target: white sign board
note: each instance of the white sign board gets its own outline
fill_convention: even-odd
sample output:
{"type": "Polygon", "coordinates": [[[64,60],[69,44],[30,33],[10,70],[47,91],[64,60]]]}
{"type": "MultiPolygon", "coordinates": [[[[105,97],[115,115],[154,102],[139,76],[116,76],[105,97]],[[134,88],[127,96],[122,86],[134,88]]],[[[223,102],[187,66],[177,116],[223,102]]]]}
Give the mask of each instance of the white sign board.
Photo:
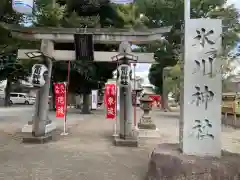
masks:
{"type": "Polygon", "coordinates": [[[116,81],[118,81],[118,85],[121,87],[127,87],[131,85],[132,73],[131,66],[126,64],[123,64],[119,66],[117,70],[118,78],[117,76],[118,80],[116,81]]]}
{"type": "Polygon", "coordinates": [[[221,74],[221,61],[216,58],[216,51],[221,50],[221,44],[222,24],[221,20],[211,19],[191,19],[187,24],[185,37],[185,47],[184,80],[184,89],[183,130],[183,153],[190,155],[205,156],[221,156],[221,94],[222,87],[221,74]]]}
{"type": "Polygon", "coordinates": [[[127,4],[132,3],[135,1],[133,0],[110,0],[111,3],[118,4],[127,4]]]}
{"type": "Polygon", "coordinates": [[[47,67],[45,65],[41,64],[37,64],[33,65],[32,69],[32,73],[29,79],[29,82],[35,87],[40,87],[44,86],[45,82],[44,76],[47,75],[48,71],[47,67]]]}
{"type": "Polygon", "coordinates": [[[97,109],[98,103],[98,90],[92,90],[92,94],[91,92],[92,98],[91,97],[92,102],[91,105],[91,109],[95,109],[93,110],[97,109]]]}
{"type": "Polygon", "coordinates": [[[15,12],[27,15],[31,15],[33,10],[33,4],[34,4],[33,0],[12,0],[12,7],[15,12]]]}

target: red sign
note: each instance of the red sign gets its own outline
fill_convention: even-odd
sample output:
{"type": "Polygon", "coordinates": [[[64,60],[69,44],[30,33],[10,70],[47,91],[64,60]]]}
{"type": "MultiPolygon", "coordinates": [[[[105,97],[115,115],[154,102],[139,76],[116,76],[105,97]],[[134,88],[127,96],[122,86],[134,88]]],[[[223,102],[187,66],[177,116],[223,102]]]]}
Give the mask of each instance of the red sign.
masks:
{"type": "Polygon", "coordinates": [[[159,95],[149,95],[149,97],[153,100],[152,105],[154,105],[158,107],[160,107],[161,102],[160,104],[161,100],[161,96],[159,95]]]}
{"type": "Polygon", "coordinates": [[[55,100],[56,108],[56,116],[57,118],[61,118],[65,117],[65,111],[66,95],[66,91],[65,84],[63,83],[54,83],[55,100]]]}
{"type": "Polygon", "coordinates": [[[106,113],[106,118],[109,119],[114,119],[116,116],[116,85],[114,84],[106,84],[105,89],[105,97],[106,113]]]}
{"type": "Polygon", "coordinates": [[[132,105],[136,106],[137,104],[137,94],[134,90],[132,93],[132,105]]]}

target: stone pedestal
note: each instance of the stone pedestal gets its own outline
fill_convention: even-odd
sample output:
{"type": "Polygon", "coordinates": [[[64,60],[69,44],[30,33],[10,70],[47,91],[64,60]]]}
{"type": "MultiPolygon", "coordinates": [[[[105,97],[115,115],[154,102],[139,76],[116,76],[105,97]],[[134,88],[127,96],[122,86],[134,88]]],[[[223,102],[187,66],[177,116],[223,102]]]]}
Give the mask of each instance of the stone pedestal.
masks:
{"type": "Polygon", "coordinates": [[[236,180],[240,178],[239,172],[240,160],[240,155],[229,153],[231,152],[223,152],[221,158],[205,157],[190,156],[182,154],[179,150],[179,144],[162,144],[157,146],[152,153],[150,159],[148,169],[145,180],[178,180],[182,179],[187,180],[228,180],[226,179],[236,180]]]}
{"type": "Polygon", "coordinates": [[[136,136],[139,138],[160,138],[161,136],[160,132],[158,128],[154,129],[139,129],[137,126],[135,129],[136,136]]]}
{"type": "Polygon", "coordinates": [[[114,144],[115,146],[119,146],[134,147],[138,147],[138,139],[135,137],[136,138],[132,137],[127,137],[124,139],[123,137],[115,136],[114,139],[114,144]]]}

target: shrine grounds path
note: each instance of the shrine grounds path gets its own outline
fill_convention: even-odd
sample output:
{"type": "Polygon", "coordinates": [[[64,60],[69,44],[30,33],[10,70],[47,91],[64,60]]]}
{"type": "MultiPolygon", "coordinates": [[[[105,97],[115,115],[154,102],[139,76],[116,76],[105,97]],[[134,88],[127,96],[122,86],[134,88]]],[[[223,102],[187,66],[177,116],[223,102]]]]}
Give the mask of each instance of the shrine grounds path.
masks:
{"type": "MultiPolygon", "coordinates": [[[[96,110],[90,115],[82,115],[74,110],[70,110],[76,112],[70,112],[68,118],[69,135],[64,137],[59,135],[62,131],[62,119],[54,119],[54,114],[50,113],[50,118],[57,123],[58,129],[54,141],[44,144],[34,145],[36,144],[22,144],[21,139],[18,132],[23,125],[31,118],[32,112],[32,107],[12,108],[14,109],[0,109],[0,180],[143,180],[147,170],[148,160],[152,150],[158,143],[177,143],[178,139],[178,112],[170,113],[165,113],[155,109],[151,114],[161,132],[161,137],[157,139],[147,140],[140,140],[140,148],[134,148],[116,147],[112,145],[113,121],[105,119],[104,113],[103,109],[96,110]]],[[[223,143],[223,148],[229,151],[240,153],[240,130],[235,130],[227,127],[223,127],[222,139],[223,143]]],[[[139,120],[142,111],[138,110],[137,115],[139,120]]]]}

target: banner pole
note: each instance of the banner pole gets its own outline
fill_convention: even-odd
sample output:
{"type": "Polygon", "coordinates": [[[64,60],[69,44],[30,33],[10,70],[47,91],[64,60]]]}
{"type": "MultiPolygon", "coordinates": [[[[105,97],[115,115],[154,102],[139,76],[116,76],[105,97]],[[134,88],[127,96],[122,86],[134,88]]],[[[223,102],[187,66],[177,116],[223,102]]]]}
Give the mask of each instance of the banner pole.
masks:
{"type": "MultiPolygon", "coordinates": [[[[112,136],[117,137],[118,136],[117,131],[117,127],[118,113],[118,87],[117,82],[117,78],[116,76],[115,87],[115,94],[116,98],[115,96],[116,101],[115,108],[116,108],[115,112],[115,116],[114,129],[114,135],[112,136]]],[[[119,64],[117,61],[117,72],[118,70],[119,64]]]]}
{"type": "Polygon", "coordinates": [[[67,82],[63,83],[65,84],[65,109],[64,124],[64,133],[63,131],[62,135],[68,135],[67,130],[66,131],[67,127],[66,128],[67,115],[68,111],[67,110],[67,105],[68,101],[67,103],[68,99],[67,97],[68,93],[68,89],[70,80],[70,69],[71,63],[72,62],[68,61],[68,69],[67,78],[67,82]]]}
{"type": "Polygon", "coordinates": [[[66,133],[66,128],[67,114],[67,91],[68,93],[67,83],[65,83],[65,110],[64,123],[64,135],[68,135],[67,131],[66,133]]]}
{"type": "Polygon", "coordinates": [[[136,118],[137,104],[137,98],[136,83],[136,63],[133,64],[134,76],[134,89],[133,87],[134,91],[133,90],[134,94],[134,101],[135,99],[134,106],[134,126],[135,130],[137,126],[136,118]]]}
{"type": "Polygon", "coordinates": [[[65,95],[64,96],[65,106],[64,110],[65,108],[64,122],[63,126],[64,124],[63,129],[64,127],[63,132],[63,133],[60,134],[63,135],[68,135],[68,133],[66,131],[66,127],[67,113],[67,83],[66,82],[64,83],[65,87],[65,95]]]}
{"type": "Polygon", "coordinates": [[[117,86],[117,82],[116,80],[115,91],[115,97],[116,95],[115,100],[115,114],[114,129],[114,135],[112,136],[116,137],[117,135],[117,116],[118,112],[117,107],[118,100],[117,99],[118,95],[117,90],[118,92],[117,86]]]}

